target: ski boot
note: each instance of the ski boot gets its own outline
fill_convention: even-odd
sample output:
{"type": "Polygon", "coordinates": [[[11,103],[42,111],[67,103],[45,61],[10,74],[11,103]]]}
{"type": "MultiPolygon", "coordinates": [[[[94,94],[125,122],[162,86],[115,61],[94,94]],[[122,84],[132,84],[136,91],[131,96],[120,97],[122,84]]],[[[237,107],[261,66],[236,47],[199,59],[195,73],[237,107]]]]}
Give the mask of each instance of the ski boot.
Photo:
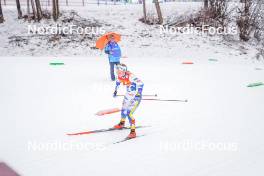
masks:
{"type": "Polygon", "coordinates": [[[125,125],[125,122],[123,121],[119,121],[121,122],[113,127],[116,129],[123,129],[125,125]]]}
{"type": "Polygon", "coordinates": [[[131,129],[131,131],[129,135],[126,137],[129,139],[136,138],[136,134],[135,129],[131,129]]]}

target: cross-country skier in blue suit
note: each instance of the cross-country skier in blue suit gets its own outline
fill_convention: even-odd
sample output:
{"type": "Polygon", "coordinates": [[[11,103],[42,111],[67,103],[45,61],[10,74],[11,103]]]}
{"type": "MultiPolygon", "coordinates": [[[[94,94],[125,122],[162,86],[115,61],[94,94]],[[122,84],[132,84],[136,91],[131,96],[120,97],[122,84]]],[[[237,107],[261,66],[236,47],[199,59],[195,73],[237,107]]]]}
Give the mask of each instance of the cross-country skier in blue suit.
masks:
{"type": "Polygon", "coordinates": [[[135,111],[138,107],[141,101],[142,97],[142,93],[144,84],[142,81],[129,71],[127,70],[127,66],[124,64],[118,64],[117,67],[117,72],[118,78],[116,82],[116,85],[115,90],[113,96],[116,97],[117,95],[117,91],[121,83],[122,84],[126,87],[126,91],[127,89],[122,105],[121,114],[121,118],[120,122],[116,125],[113,127],[116,129],[120,129],[124,128],[126,118],[130,119],[129,120],[131,131],[129,135],[128,134],[128,138],[134,138],[136,137],[135,126],[135,120],[134,115],[133,117],[135,111]]]}

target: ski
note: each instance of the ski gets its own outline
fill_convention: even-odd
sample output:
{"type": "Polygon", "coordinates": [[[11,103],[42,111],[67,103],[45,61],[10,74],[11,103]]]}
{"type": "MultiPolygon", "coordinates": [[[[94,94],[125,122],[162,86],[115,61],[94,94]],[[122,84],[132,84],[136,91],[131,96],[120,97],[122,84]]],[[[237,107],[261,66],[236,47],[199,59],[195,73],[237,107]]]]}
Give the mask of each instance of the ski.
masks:
{"type": "Polygon", "coordinates": [[[183,100],[173,99],[164,99],[150,98],[142,98],[142,100],[146,100],[157,101],[164,101],[177,102],[188,102],[188,100],[187,99],[183,100]]]}
{"type": "MultiPolygon", "coordinates": [[[[70,133],[66,134],[69,136],[82,135],[88,134],[99,133],[113,131],[123,130],[127,130],[131,128],[129,127],[125,127],[121,129],[111,128],[103,129],[88,131],[79,132],[75,133],[70,133]]],[[[136,129],[140,128],[144,128],[149,126],[137,126],[136,129]]]]}
{"type": "MultiPolygon", "coordinates": [[[[155,94],[144,94],[141,96],[146,97],[157,97],[159,95],[155,94]]],[[[116,95],[117,97],[121,97],[126,96],[122,94],[120,95],[116,95]]]]}
{"type": "Polygon", "coordinates": [[[96,114],[97,116],[101,116],[114,113],[122,111],[118,108],[113,108],[111,109],[107,109],[98,111],[96,114]]]}
{"type": "Polygon", "coordinates": [[[134,139],[136,139],[147,135],[145,134],[141,134],[143,135],[139,135],[135,138],[129,138],[127,137],[121,140],[117,141],[111,144],[117,144],[128,141],[134,139]]]}

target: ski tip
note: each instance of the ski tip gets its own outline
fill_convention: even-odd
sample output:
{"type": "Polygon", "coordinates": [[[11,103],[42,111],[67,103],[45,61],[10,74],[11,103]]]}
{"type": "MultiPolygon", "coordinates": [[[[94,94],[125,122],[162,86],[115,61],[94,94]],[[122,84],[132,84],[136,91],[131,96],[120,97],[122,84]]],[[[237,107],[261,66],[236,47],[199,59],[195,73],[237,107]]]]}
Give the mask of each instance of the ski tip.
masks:
{"type": "Polygon", "coordinates": [[[73,136],[75,134],[65,134],[68,136],[73,136]]]}
{"type": "Polygon", "coordinates": [[[108,109],[99,111],[95,113],[95,115],[100,116],[104,116],[105,115],[114,113],[122,111],[118,108],[111,108],[113,109],[108,109]]]}
{"type": "Polygon", "coordinates": [[[80,135],[80,134],[69,133],[65,135],[69,136],[73,136],[80,135]]]}
{"type": "Polygon", "coordinates": [[[135,136],[137,137],[131,138],[127,137],[119,141],[114,142],[113,144],[117,144],[120,143],[127,141],[128,141],[139,138],[145,136],[146,136],[146,134],[143,134],[139,135],[135,136]]]}

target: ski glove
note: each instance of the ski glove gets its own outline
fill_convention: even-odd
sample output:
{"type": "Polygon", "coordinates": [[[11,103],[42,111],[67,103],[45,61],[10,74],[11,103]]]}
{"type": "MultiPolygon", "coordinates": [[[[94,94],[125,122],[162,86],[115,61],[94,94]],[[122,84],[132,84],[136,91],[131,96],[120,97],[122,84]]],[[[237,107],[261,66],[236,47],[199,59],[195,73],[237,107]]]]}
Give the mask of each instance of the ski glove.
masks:
{"type": "Polygon", "coordinates": [[[115,90],[113,94],[114,99],[117,95],[117,91],[115,90]]]}

